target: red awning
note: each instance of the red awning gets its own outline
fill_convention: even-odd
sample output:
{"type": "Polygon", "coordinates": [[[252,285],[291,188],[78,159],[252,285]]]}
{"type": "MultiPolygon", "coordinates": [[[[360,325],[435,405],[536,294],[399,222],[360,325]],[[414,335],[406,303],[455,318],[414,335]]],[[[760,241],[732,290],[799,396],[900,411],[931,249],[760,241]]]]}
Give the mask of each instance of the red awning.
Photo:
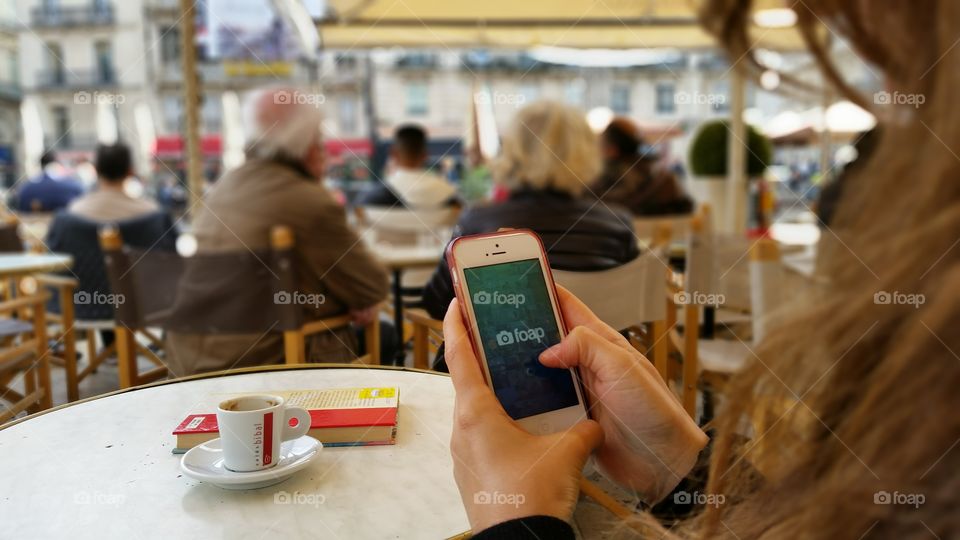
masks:
{"type": "Polygon", "coordinates": [[[373,152],[373,145],[369,139],[334,139],[332,140],[326,140],[324,144],[326,152],[329,157],[341,157],[348,158],[354,156],[364,158],[372,156],[373,152]]]}
{"type": "MultiPolygon", "coordinates": [[[[155,145],[153,153],[155,157],[163,159],[178,159],[183,157],[184,151],[184,145],[182,137],[176,135],[171,136],[161,136],[156,138],[155,145]]],[[[204,157],[220,157],[222,150],[222,142],[220,134],[202,135],[200,144],[202,153],[204,157]]]]}

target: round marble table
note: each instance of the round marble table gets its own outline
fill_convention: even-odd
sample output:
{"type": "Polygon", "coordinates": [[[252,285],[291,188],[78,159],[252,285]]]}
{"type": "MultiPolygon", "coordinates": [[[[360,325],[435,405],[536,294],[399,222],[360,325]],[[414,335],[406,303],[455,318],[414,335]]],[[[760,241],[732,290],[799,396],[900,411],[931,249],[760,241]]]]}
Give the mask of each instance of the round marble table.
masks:
{"type": "Polygon", "coordinates": [[[305,538],[448,538],[470,529],[452,474],[452,460],[449,450],[454,392],[450,379],[445,375],[392,368],[354,368],[341,365],[276,367],[220,376],[204,376],[154,384],[62,406],[10,425],[0,432],[0,538],[174,538],[178,539],[305,538]],[[279,484],[258,490],[229,491],[188,478],[178,469],[181,456],[170,454],[174,444],[172,429],[211,393],[355,386],[396,386],[400,388],[399,426],[396,445],[347,448],[326,448],[308,468],[279,484]]]}

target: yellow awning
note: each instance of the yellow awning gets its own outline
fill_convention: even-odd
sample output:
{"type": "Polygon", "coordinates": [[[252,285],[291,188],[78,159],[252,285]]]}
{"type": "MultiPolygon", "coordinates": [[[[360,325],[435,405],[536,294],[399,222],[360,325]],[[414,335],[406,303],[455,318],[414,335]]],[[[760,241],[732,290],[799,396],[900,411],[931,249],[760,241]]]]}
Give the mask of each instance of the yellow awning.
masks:
{"type": "MultiPolygon", "coordinates": [[[[416,47],[478,47],[525,48],[539,46],[587,48],[707,48],[715,46],[715,41],[700,28],[694,4],[684,0],[507,0],[328,0],[329,16],[316,22],[325,48],[360,48],[397,46],[416,47]]],[[[757,28],[754,33],[759,46],[781,50],[802,48],[801,38],[793,28],[774,29],[757,28]]],[[[759,0],[758,8],[784,7],[781,0],[759,0]]]]}

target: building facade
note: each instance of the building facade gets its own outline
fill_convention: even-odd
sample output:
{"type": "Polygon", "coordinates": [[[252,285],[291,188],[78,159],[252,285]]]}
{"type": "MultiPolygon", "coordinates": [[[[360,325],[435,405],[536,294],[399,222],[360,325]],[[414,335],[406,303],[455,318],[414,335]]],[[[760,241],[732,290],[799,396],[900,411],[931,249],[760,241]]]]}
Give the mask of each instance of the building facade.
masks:
{"type": "Polygon", "coordinates": [[[0,5],[0,183],[4,187],[10,187],[22,176],[22,146],[18,143],[22,138],[22,129],[20,117],[21,95],[18,51],[18,27],[14,0],[4,0],[0,5]]]}

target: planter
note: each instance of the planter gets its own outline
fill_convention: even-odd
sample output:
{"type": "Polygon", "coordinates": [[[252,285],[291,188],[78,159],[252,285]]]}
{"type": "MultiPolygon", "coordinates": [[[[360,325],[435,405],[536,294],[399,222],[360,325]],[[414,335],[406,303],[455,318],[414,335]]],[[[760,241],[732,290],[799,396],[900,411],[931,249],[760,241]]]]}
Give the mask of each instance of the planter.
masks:
{"type": "Polygon", "coordinates": [[[758,214],[759,195],[756,190],[760,188],[760,178],[748,178],[746,187],[742,195],[740,212],[744,214],[734,221],[733,213],[737,211],[730,203],[728,191],[728,178],[720,176],[700,176],[691,178],[688,184],[688,191],[698,205],[709,204],[711,209],[711,226],[713,231],[724,234],[743,234],[748,226],[752,228],[765,227],[766,223],[755,223],[758,214]]]}
{"type": "Polygon", "coordinates": [[[710,205],[712,220],[710,226],[713,231],[724,233],[730,233],[729,206],[727,199],[727,178],[722,176],[695,176],[690,179],[689,186],[689,192],[698,205],[706,204],[710,205]]]}

